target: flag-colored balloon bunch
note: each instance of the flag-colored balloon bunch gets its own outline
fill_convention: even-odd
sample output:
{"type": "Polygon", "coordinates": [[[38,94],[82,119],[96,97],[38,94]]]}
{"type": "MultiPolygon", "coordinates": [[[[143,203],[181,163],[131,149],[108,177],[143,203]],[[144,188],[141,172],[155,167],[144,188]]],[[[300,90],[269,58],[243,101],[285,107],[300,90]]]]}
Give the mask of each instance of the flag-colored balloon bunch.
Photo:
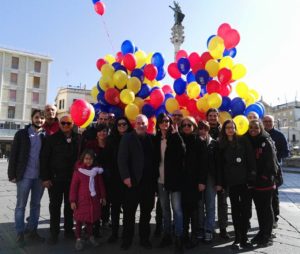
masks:
{"type": "Polygon", "coordinates": [[[240,36],[237,30],[231,28],[230,24],[224,23],[218,29],[217,34],[209,37],[207,41],[207,51],[201,54],[194,52],[188,54],[185,50],[181,50],[177,53],[175,62],[168,65],[168,72],[171,77],[175,79],[173,87],[176,94],[175,99],[170,98],[166,102],[166,110],[170,113],[177,109],[180,109],[199,119],[204,118],[206,111],[210,108],[218,108],[220,111],[220,119],[223,121],[233,117],[238,127],[238,133],[242,134],[246,132],[248,128],[248,120],[243,116],[251,111],[255,111],[261,118],[264,113],[263,105],[257,102],[260,97],[257,91],[248,87],[245,82],[239,81],[245,76],[247,72],[246,68],[243,64],[237,63],[233,60],[237,53],[236,47],[240,40],[240,36]],[[235,87],[238,97],[234,98],[229,97],[231,94],[233,86],[237,82],[235,87]]]}
{"type": "Polygon", "coordinates": [[[92,0],[94,5],[94,9],[96,13],[102,16],[103,14],[104,16],[105,10],[105,6],[104,2],[101,1],[103,0],[92,0]]]}
{"type": "Polygon", "coordinates": [[[70,108],[70,113],[75,125],[79,126],[81,128],[86,128],[93,120],[95,116],[95,111],[93,106],[89,103],[82,99],[78,99],[74,101],[70,108]]]}

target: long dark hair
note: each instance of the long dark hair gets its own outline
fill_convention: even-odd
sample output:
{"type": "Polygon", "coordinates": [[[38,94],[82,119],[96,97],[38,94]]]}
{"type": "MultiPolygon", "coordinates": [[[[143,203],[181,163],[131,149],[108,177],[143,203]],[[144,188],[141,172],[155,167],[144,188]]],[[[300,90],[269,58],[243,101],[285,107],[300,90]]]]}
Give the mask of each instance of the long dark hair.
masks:
{"type": "Polygon", "coordinates": [[[93,162],[92,166],[96,165],[95,164],[95,158],[96,160],[95,152],[91,149],[85,149],[81,154],[79,158],[79,162],[83,164],[84,163],[83,160],[84,162],[84,157],[87,155],[91,156],[92,160],[93,158],[93,162]]]}
{"type": "Polygon", "coordinates": [[[124,120],[127,124],[128,128],[127,127],[126,133],[131,132],[133,129],[131,124],[127,117],[123,116],[116,118],[114,125],[111,131],[111,136],[118,137],[116,136],[120,136],[120,134],[118,130],[118,123],[120,120],[124,120]]]}
{"type": "Polygon", "coordinates": [[[172,127],[171,127],[173,123],[171,117],[165,113],[162,113],[158,115],[157,118],[155,129],[156,131],[156,135],[161,135],[161,131],[159,126],[163,121],[164,118],[166,118],[170,121],[170,125],[168,130],[167,131],[167,136],[171,133],[172,127]]]}
{"type": "MultiPolygon", "coordinates": [[[[227,120],[223,123],[219,137],[220,142],[220,146],[224,147],[225,146],[229,143],[228,136],[227,138],[226,131],[226,126],[231,123],[234,125],[236,131],[236,125],[232,119],[229,119],[227,120]]],[[[233,137],[233,144],[236,144],[237,142],[237,136],[235,132],[235,135],[233,137]]]]}

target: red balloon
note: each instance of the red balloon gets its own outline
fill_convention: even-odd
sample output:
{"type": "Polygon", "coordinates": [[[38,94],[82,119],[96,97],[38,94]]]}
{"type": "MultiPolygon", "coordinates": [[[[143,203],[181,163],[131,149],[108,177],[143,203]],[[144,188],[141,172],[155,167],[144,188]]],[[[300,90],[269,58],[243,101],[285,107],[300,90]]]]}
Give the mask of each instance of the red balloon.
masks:
{"type": "Polygon", "coordinates": [[[198,112],[198,110],[196,104],[197,100],[196,99],[192,99],[188,101],[187,106],[187,110],[192,114],[197,114],[198,112]]]}
{"type": "Polygon", "coordinates": [[[189,98],[187,94],[183,94],[181,95],[176,95],[175,98],[178,102],[181,107],[186,107],[190,99],[189,98]]]}
{"type": "Polygon", "coordinates": [[[94,8],[97,14],[101,15],[102,16],[105,12],[105,5],[104,3],[99,1],[100,2],[96,2],[94,6],[94,8]]]}
{"type": "Polygon", "coordinates": [[[123,58],[123,63],[126,68],[131,71],[135,69],[136,65],[136,61],[135,56],[131,53],[127,53],[123,58]]]}
{"type": "Polygon", "coordinates": [[[155,79],[157,75],[158,71],[156,66],[152,64],[147,64],[144,69],[144,74],[147,79],[151,81],[155,79]]]}
{"type": "Polygon", "coordinates": [[[218,79],[220,83],[224,84],[230,82],[232,77],[232,73],[230,69],[224,68],[223,68],[219,70],[218,75],[218,79]]]}
{"type": "Polygon", "coordinates": [[[154,133],[155,129],[155,118],[153,117],[149,119],[148,118],[148,122],[147,133],[152,134],[154,133]]]}
{"type": "Polygon", "coordinates": [[[208,94],[215,93],[219,93],[220,91],[220,84],[219,82],[215,80],[212,80],[208,82],[207,85],[206,89],[208,94]]]}
{"type": "Polygon", "coordinates": [[[195,74],[196,74],[198,70],[205,69],[205,65],[203,63],[201,59],[201,62],[196,63],[192,68],[192,72],[195,74]]]}
{"type": "Polygon", "coordinates": [[[91,113],[91,109],[89,107],[89,103],[82,99],[78,99],[74,101],[70,108],[70,113],[75,125],[80,126],[84,124],[88,119],[91,113]]]}
{"type": "Polygon", "coordinates": [[[173,63],[169,64],[168,68],[168,72],[171,77],[175,79],[177,79],[181,77],[181,74],[178,69],[177,64],[178,63],[173,63]]]}
{"type": "Polygon", "coordinates": [[[220,25],[218,29],[217,35],[224,39],[224,35],[230,30],[231,30],[231,26],[227,23],[224,23],[220,25]]]}
{"type": "Polygon", "coordinates": [[[209,52],[204,52],[201,56],[202,61],[205,67],[206,62],[207,63],[210,59],[214,59],[213,58],[210,54],[209,52]]]}
{"type": "Polygon", "coordinates": [[[105,96],[104,94],[105,99],[109,104],[114,105],[118,105],[120,102],[120,92],[115,88],[110,88],[105,91],[105,96]]]}
{"type": "Polygon", "coordinates": [[[121,63],[123,59],[123,55],[121,51],[119,51],[118,53],[117,51],[116,57],[115,57],[117,62],[121,63]]]}
{"type": "Polygon", "coordinates": [[[154,89],[150,95],[150,103],[155,109],[157,108],[164,102],[165,96],[162,90],[163,89],[155,89],[155,91],[154,89]]]}
{"type": "Polygon", "coordinates": [[[240,40],[240,36],[237,30],[233,29],[230,30],[225,34],[223,40],[224,38],[224,44],[226,49],[230,49],[236,47],[240,40]]]}
{"type": "Polygon", "coordinates": [[[182,58],[188,58],[188,53],[184,50],[179,50],[176,55],[176,61],[177,63],[179,59],[182,58]]]}
{"type": "Polygon", "coordinates": [[[169,85],[164,85],[162,88],[162,90],[164,93],[165,94],[173,93],[173,90],[171,86],[169,85]]]}
{"type": "Polygon", "coordinates": [[[232,88],[230,84],[229,84],[221,84],[219,94],[222,96],[229,96],[230,92],[231,94],[232,88]]]}
{"type": "Polygon", "coordinates": [[[101,71],[102,66],[107,63],[104,59],[101,58],[97,60],[96,65],[98,70],[101,71]]]}
{"type": "Polygon", "coordinates": [[[194,52],[192,52],[189,56],[188,58],[192,69],[194,69],[192,68],[200,62],[202,63],[202,62],[201,58],[198,53],[194,52]]]}

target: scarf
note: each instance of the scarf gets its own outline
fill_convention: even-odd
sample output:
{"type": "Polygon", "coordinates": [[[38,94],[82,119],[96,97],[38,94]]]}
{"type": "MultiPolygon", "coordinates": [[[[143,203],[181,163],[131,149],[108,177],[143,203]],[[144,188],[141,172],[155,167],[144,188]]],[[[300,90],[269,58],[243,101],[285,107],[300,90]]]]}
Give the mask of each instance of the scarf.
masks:
{"type": "Polygon", "coordinates": [[[90,170],[89,170],[82,168],[77,169],[83,174],[89,176],[89,189],[92,197],[94,197],[96,194],[95,187],[95,183],[94,178],[97,174],[101,174],[103,173],[103,169],[98,167],[95,167],[90,170]]]}

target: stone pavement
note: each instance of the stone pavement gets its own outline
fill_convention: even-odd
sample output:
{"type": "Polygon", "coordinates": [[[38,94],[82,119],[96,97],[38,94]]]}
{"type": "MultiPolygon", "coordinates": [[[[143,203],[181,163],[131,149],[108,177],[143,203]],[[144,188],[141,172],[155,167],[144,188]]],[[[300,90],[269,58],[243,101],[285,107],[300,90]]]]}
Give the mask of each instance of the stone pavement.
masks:
{"type": "MultiPolygon", "coordinates": [[[[281,212],[278,229],[274,231],[277,237],[274,240],[274,244],[272,247],[250,250],[252,251],[238,251],[248,253],[269,253],[300,254],[300,174],[290,173],[285,172],[284,177],[285,181],[284,185],[280,188],[281,212]]],[[[28,243],[24,249],[20,249],[15,246],[14,215],[14,211],[16,198],[16,189],[15,184],[9,183],[7,179],[7,165],[6,161],[0,161],[0,253],[3,254],[41,254],[39,253],[50,254],[54,253],[58,254],[63,253],[63,254],[74,253],[74,241],[67,240],[63,239],[63,234],[61,234],[59,243],[55,246],[49,246],[46,244],[38,244],[28,243]]],[[[128,254],[135,253],[156,253],[158,254],[163,253],[168,254],[173,252],[172,248],[160,249],[154,247],[158,245],[159,239],[154,237],[151,238],[154,248],[151,250],[145,250],[139,247],[138,242],[138,237],[135,238],[132,248],[128,251],[121,251],[119,247],[120,242],[110,245],[106,241],[110,233],[110,228],[103,231],[103,237],[99,238],[100,246],[96,248],[88,247],[81,253],[103,253],[101,254],[124,253],[128,254]]],[[[185,251],[185,253],[203,253],[207,254],[212,253],[222,254],[231,253],[238,253],[230,249],[233,239],[227,242],[223,241],[217,237],[211,245],[200,244],[194,249],[185,251]]],[[[46,190],[42,200],[41,214],[39,230],[40,234],[45,237],[49,236],[48,230],[49,226],[48,195],[46,190]]],[[[250,238],[255,235],[257,228],[256,212],[253,209],[252,228],[249,234],[250,238]]],[[[233,228],[231,224],[228,229],[233,238],[233,228]]],[[[155,214],[153,213],[151,223],[153,224],[152,229],[154,229],[154,218],[155,214]]]]}

